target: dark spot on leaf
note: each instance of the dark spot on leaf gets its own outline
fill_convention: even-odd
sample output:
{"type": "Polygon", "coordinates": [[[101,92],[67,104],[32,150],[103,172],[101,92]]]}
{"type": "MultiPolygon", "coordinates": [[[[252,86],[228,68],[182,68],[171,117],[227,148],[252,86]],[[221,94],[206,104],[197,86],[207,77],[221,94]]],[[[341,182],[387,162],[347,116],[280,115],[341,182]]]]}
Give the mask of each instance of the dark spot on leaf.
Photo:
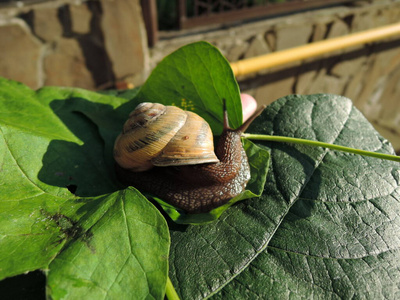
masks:
{"type": "Polygon", "coordinates": [[[53,215],[48,216],[50,217],[48,218],[55,222],[60,229],[61,232],[67,236],[65,237],[71,238],[75,237],[77,235],[82,233],[82,228],[76,224],[78,223],[74,221],[70,218],[60,213],[57,213],[53,215]]]}
{"type": "Polygon", "coordinates": [[[86,231],[81,227],[77,221],[75,221],[69,217],[64,215],[60,213],[51,214],[47,211],[41,210],[42,214],[55,223],[60,230],[60,243],[66,239],[70,241],[76,239],[81,239],[94,254],[95,250],[89,243],[93,235],[90,231],[86,231]]]}
{"type": "Polygon", "coordinates": [[[73,184],[68,185],[66,186],[69,191],[73,194],[75,194],[75,193],[77,189],[77,185],[73,184]]]}

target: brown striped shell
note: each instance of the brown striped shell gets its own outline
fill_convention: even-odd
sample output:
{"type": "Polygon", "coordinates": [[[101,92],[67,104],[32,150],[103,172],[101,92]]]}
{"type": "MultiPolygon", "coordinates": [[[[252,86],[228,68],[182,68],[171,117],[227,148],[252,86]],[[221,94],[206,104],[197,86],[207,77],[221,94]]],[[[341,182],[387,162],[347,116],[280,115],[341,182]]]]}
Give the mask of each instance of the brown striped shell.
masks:
{"type": "Polygon", "coordinates": [[[131,113],[128,119],[124,125],[122,133],[117,137],[114,147],[114,157],[117,163],[123,168],[135,172],[139,172],[148,170],[154,166],[173,166],[190,165],[217,162],[219,161],[214,152],[213,137],[211,130],[207,122],[195,113],[186,111],[174,106],[167,106],[157,103],[149,103],[145,102],[138,105],[131,113]]]}

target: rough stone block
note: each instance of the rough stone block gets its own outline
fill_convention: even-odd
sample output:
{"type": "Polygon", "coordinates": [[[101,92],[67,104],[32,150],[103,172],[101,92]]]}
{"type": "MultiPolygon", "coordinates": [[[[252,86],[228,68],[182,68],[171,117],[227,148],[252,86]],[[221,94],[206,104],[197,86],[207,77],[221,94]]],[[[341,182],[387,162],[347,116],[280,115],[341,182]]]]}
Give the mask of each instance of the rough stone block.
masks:
{"type": "Polygon", "coordinates": [[[360,55],[352,59],[350,58],[346,58],[346,55],[343,55],[345,58],[337,63],[331,68],[330,73],[338,77],[344,78],[348,78],[353,75],[354,75],[359,72],[360,72],[361,66],[366,63],[366,55],[368,54],[366,49],[364,47],[363,52],[363,54],[358,54],[360,55]]]}
{"type": "Polygon", "coordinates": [[[376,54],[372,54],[369,58],[369,60],[367,63],[367,69],[364,75],[362,82],[363,86],[357,100],[360,109],[361,109],[368,119],[373,120],[378,118],[380,107],[379,99],[383,91],[383,87],[385,82],[385,75],[381,73],[382,71],[379,65],[376,60],[376,54]]]}
{"type": "Polygon", "coordinates": [[[246,52],[244,56],[244,58],[248,58],[266,54],[271,52],[271,51],[266,43],[266,41],[261,36],[257,35],[250,43],[250,45],[246,52]]]}
{"type": "Polygon", "coordinates": [[[398,99],[400,98],[400,67],[391,73],[386,78],[382,94],[378,102],[381,104],[381,109],[379,115],[379,124],[391,129],[395,130],[400,133],[400,107],[398,99]]]}
{"type": "Polygon", "coordinates": [[[324,39],[326,32],[326,25],[322,23],[317,23],[315,24],[314,24],[312,40],[314,42],[319,41],[324,39]]]}
{"type": "Polygon", "coordinates": [[[101,22],[101,26],[103,33],[106,49],[112,64],[114,73],[117,80],[123,79],[129,76],[135,85],[140,84],[144,81],[147,75],[148,57],[147,48],[146,35],[142,18],[140,4],[138,0],[113,1],[107,0],[101,0],[103,14],[101,22]]]}
{"type": "Polygon", "coordinates": [[[20,20],[15,22],[17,23],[0,26],[0,51],[1,55],[0,64],[0,76],[22,82],[30,87],[35,89],[40,87],[41,81],[38,60],[40,59],[42,51],[42,45],[31,33],[25,24],[20,20]]]}
{"type": "Polygon", "coordinates": [[[388,74],[392,72],[392,70],[398,67],[400,63],[400,53],[399,49],[400,45],[400,41],[396,41],[390,49],[385,48],[385,43],[378,44],[374,46],[374,49],[376,53],[377,53],[375,57],[377,66],[381,69],[382,74],[388,74]]]}
{"type": "Polygon", "coordinates": [[[352,24],[352,32],[357,32],[370,29],[375,27],[377,26],[379,26],[374,24],[374,19],[371,14],[372,13],[364,13],[360,14],[356,14],[354,17],[352,24]]]}
{"type": "Polygon", "coordinates": [[[274,31],[272,30],[270,30],[265,33],[265,39],[271,51],[275,51],[276,49],[276,35],[274,31]]]}
{"type": "Polygon", "coordinates": [[[247,42],[244,41],[235,45],[227,52],[226,57],[228,61],[233,62],[238,60],[244,57],[246,50],[249,46],[247,42]]]}
{"type": "Polygon", "coordinates": [[[399,48],[395,48],[397,49],[392,49],[396,51],[395,55],[392,55],[394,56],[388,58],[388,63],[385,69],[385,73],[387,74],[392,72],[393,70],[399,68],[400,70],[400,53],[399,48]]]}
{"type": "Polygon", "coordinates": [[[384,9],[382,11],[381,15],[384,20],[385,23],[382,25],[389,23],[389,24],[398,22],[400,18],[400,4],[398,1],[397,3],[393,3],[391,6],[384,9]]]}
{"type": "Polygon", "coordinates": [[[352,100],[357,107],[361,108],[363,106],[362,105],[359,101],[359,94],[361,93],[363,85],[362,83],[365,75],[366,69],[367,69],[365,65],[361,66],[360,65],[360,70],[357,72],[351,75],[349,79],[343,95],[347,97],[352,100]]]}
{"type": "Polygon", "coordinates": [[[87,69],[84,55],[80,46],[77,40],[69,38],[61,38],[53,52],[46,57],[44,61],[45,74],[46,78],[45,84],[47,85],[80,87],[87,89],[95,89],[95,83],[89,70],[87,69]]]}
{"type": "Polygon", "coordinates": [[[349,33],[349,29],[346,23],[343,21],[339,19],[336,19],[331,25],[327,38],[331,38],[335,37],[344,36],[348,34],[349,33]]]}
{"type": "Polygon", "coordinates": [[[73,33],[82,34],[86,34],[90,32],[90,23],[92,15],[86,4],[82,4],[80,5],[70,5],[69,7],[71,19],[71,29],[73,33]]]}
{"type": "Polygon", "coordinates": [[[53,7],[47,8],[39,8],[34,11],[33,25],[34,33],[40,38],[45,41],[53,41],[57,40],[61,37],[63,32],[62,25],[58,17],[58,9],[53,7]]]}
{"type": "Polygon", "coordinates": [[[305,24],[307,25],[302,25],[290,27],[280,28],[276,30],[277,41],[276,42],[276,49],[277,51],[285,49],[291,48],[302,45],[307,44],[310,39],[313,30],[311,24],[305,24]]]}
{"type": "Polygon", "coordinates": [[[313,80],[307,91],[307,93],[312,94],[322,93],[329,94],[335,94],[342,95],[344,90],[345,83],[345,79],[335,77],[327,74],[325,69],[321,69],[317,76],[313,80]]]}
{"type": "Polygon", "coordinates": [[[302,94],[307,94],[309,89],[317,75],[318,75],[318,71],[319,63],[317,62],[311,62],[309,63],[305,63],[301,68],[301,70],[297,78],[295,90],[295,93],[302,94]]]}
{"type": "Polygon", "coordinates": [[[255,92],[255,98],[259,104],[269,104],[279,98],[293,93],[293,86],[295,82],[295,77],[284,77],[275,81],[265,80],[266,84],[258,87],[255,92]]]}

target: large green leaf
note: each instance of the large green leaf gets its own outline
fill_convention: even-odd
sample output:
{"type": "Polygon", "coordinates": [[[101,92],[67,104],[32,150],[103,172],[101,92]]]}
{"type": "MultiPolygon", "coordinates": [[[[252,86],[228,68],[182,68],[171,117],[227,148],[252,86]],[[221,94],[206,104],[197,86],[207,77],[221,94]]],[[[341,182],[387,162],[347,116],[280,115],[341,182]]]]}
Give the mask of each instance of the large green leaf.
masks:
{"type": "MultiPolygon", "coordinates": [[[[221,133],[222,129],[224,107],[228,112],[230,127],[236,128],[242,124],[242,109],[239,88],[229,64],[216,47],[204,42],[198,42],[182,47],[165,58],[154,70],[135,98],[133,102],[156,102],[171,105],[179,106],[184,109],[194,111],[207,120],[215,134],[221,133]]],[[[245,146],[249,160],[252,178],[244,191],[232,199],[226,204],[216,208],[209,212],[200,214],[189,214],[167,203],[160,197],[149,196],[158,202],[171,219],[180,224],[191,224],[200,225],[212,222],[217,219],[231,206],[237,202],[251,198],[260,196],[265,182],[269,159],[269,152],[247,142],[245,146]]]]}
{"type": "MultiPolygon", "coordinates": [[[[48,275],[48,287],[49,295],[54,299],[75,299],[79,298],[92,299],[145,299],[163,299],[167,277],[168,262],[169,234],[165,221],[148,201],[134,190],[127,189],[110,195],[106,197],[100,197],[79,208],[78,213],[84,214],[81,218],[79,224],[82,231],[79,236],[69,242],[63,251],[50,263],[48,275]]],[[[65,210],[71,210],[69,205],[65,210]]]]}
{"type": "MultiPolygon", "coordinates": [[[[49,294],[54,298],[83,296],[87,298],[102,297],[160,297],[165,287],[166,263],[168,252],[168,233],[159,213],[134,189],[123,189],[114,178],[112,152],[113,143],[131,109],[141,100],[176,104],[205,113],[216,132],[221,129],[222,99],[226,99],[232,127],[237,127],[241,119],[240,101],[237,85],[227,63],[216,49],[205,42],[184,47],[165,59],[143,88],[138,97],[130,101],[137,91],[99,94],[77,89],[47,88],[34,92],[22,85],[0,79],[0,273],[2,278],[37,269],[47,269],[49,294]],[[140,271],[135,266],[137,262],[142,263],[140,271]]],[[[203,226],[183,226],[170,222],[171,245],[169,274],[179,294],[185,299],[199,299],[212,296],[225,299],[256,298],[398,298],[400,286],[399,246],[400,216],[399,192],[400,172],[398,164],[390,162],[301,145],[271,143],[256,143],[271,154],[268,179],[262,196],[233,205],[214,222],[203,226]]],[[[390,144],[378,135],[347,98],[328,95],[289,96],[272,103],[248,131],[252,132],[312,139],[374,151],[393,153],[390,144]]],[[[250,157],[253,167],[257,167],[257,157],[250,157]]]]}
{"type": "Polygon", "coordinates": [[[119,115],[119,110],[113,110],[116,106],[120,106],[127,101],[121,98],[106,96],[95,93],[77,89],[55,88],[45,88],[35,92],[24,86],[15,82],[1,79],[0,108],[0,129],[2,142],[0,146],[2,173],[2,183],[0,187],[0,193],[3,199],[14,199],[16,193],[18,197],[23,193],[24,197],[45,193],[67,197],[71,195],[65,187],[70,186],[76,186],[75,194],[81,196],[93,196],[115,191],[118,185],[109,178],[112,156],[108,153],[104,154],[103,141],[95,124],[90,119],[91,114],[96,114],[102,119],[101,130],[111,132],[108,143],[112,143],[119,131],[123,119],[119,115]],[[91,176],[86,175],[90,169],[91,176]],[[18,188],[11,189],[11,185],[18,188]]]}
{"type": "MultiPolygon", "coordinates": [[[[88,233],[84,226],[80,228],[80,216],[77,208],[63,211],[75,201],[97,203],[103,211],[105,206],[111,210],[115,206],[106,206],[111,200],[95,201],[96,196],[104,194],[106,198],[113,197],[106,195],[122,188],[115,179],[112,152],[113,143],[129,113],[141,101],[158,101],[167,104],[176,104],[204,114],[216,133],[221,129],[224,99],[229,113],[231,126],[236,127],[241,124],[241,105],[238,86],[228,63],[217,49],[206,43],[199,43],[182,48],[167,58],[155,71],[141,91],[140,96],[131,101],[138,91],[129,91],[121,93],[106,92],[102,95],[78,89],[47,87],[35,92],[20,84],[2,79],[0,89],[0,113],[2,166],[1,203],[4,223],[2,237],[2,276],[6,277],[32,270],[47,268],[50,263],[50,282],[55,282],[51,290],[55,298],[74,292],[70,283],[75,280],[82,281],[86,275],[75,273],[68,268],[69,253],[74,253],[82,240],[87,244],[88,233]],[[165,84],[164,72],[168,73],[168,78],[182,83],[179,97],[173,97],[162,89],[171,90],[171,84],[165,84]],[[70,273],[71,279],[62,284],[58,278],[59,272],[70,273]],[[168,98],[160,100],[153,96],[152,92],[157,91],[168,98]],[[171,63],[177,67],[171,71],[171,63]],[[12,216],[12,224],[7,217],[12,216]],[[60,260],[66,264],[60,265],[60,260]]],[[[101,232],[94,231],[93,241],[102,241],[101,232]]],[[[253,191],[260,193],[258,186],[254,184],[253,191]]],[[[90,209],[93,214],[100,210],[90,209]]],[[[84,215],[89,220],[90,215],[84,215]]]]}
{"type": "MultiPolygon", "coordinates": [[[[239,298],[250,293],[261,298],[266,297],[320,298],[357,299],[397,299],[400,295],[400,186],[400,165],[396,163],[325,150],[322,157],[314,161],[308,177],[289,209],[265,251],[241,274],[218,295],[224,298],[239,298]],[[250,288],[246,287],[250,282],[256,283],[250,288]]],[[[279,121],[287,118],[300,108],[304,111],[303,115],[308,123],[309,133],[303,132],[298,136],[318,139],[367,150],[393,154],[393,150],[387,141],[378,135],[372,127],[352,105],[349,100],[340,97],[318,95],[306,97],[288,97],[274,104],[272,108],[280,113],[274,114],[272,121],[266,121],[255,130],[272,127],[279,131],[275,134],[296,135],[295,127],[302,124],[298,121],[285,125],[279,121]],[[325,117],[333,110],[346,110],[347,117],[343,118],[341,126],[330,127],[331,133],[323,126],[325,117]]],[[[294,151],[287,147],[271,145],[273,153],[284,155],[294,151]]],[[[281,167],[283,162],[274,158],[272,164],[281,167]]],[[[330,116],[326,122],[333,124],[330,116]]]]}
{"type": "Polygon", "coordinates": [[[232,71],[228,62],[221,54],[218,49],[205,42],[199,42],[184,46],[162,60],[141,88],[137,97],[140,102],[154,102],[178,106],[186,110],[190,110],[195,112],[202,116],[210,125],[214,133],[218,135],[222,132],[223,108],[223,103],[226,99],[226,106],[228,113],[231,128],[238,128],[242,123],[242,110],[239,89],[232,71]]]}
{"type": "MultiPolygon", "coordinates": [[[[138,297],[163,298],[167,279],[169,243],[169,232],[164,218],[138,191],[129,189],[117,192],[121,188],[114,178],[113,163],[111,151],[113,142],[132,104],[122,97],[106,96],[78,89],[45,88],[35,92],[16,82],[0,79],[0,279],[38,269],[48,270],[49,294],[55,299],[66,297],[72,298],[78,293],[91,300],[99,293],[103,296],[116,294],[126,298],[138,297]]],[[[133,91],[123,95],[129,97],[137,93],[133,91]]]]}
{"type": "MultiPolygon", "coordinates": [[[[371,298],[398,298],[400,291],[400,194],[400,167],[398,163],[301,145],[271,143],[258,143],[271,151],[271,162],[265,189],[261,198],[242,203],[227,212],[219,222],[211,226],[178,228],[172,231],[171,262],[170,276],[184,299],[199,299],[218,293],[214,297],[226,299],[269,298],[371,298]]],[[[317,140],[379,152],[394,153],[390,144],[379,135],[349,100],[343,97],[328,95],[312,95],[308,96],[289,96],[274,102],[250,128],[248,132],[280,135],[317,140]]]]}

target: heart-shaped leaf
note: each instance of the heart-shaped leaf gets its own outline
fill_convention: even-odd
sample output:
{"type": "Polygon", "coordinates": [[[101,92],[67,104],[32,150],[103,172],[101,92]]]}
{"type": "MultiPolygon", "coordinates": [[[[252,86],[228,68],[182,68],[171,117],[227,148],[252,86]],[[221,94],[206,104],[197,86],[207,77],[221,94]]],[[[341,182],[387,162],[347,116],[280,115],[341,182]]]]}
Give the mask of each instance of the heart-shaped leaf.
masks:
{"type": "Polygon", "coordinates": [[[165,291],[168,268],[169,234],[165,220],[153,205],[138,192],[132,189],[117,191],[120,187],[113,175],[111,146],[121,126],[120,110],[130,106],[126,99],[98,94],[77,89],[47,88],[35,92],[16,82],[0,79],[0,263],[0,279],[38,269],[46,270],[48,274],[48,293],[54,299],[86,295],[89,299],[99,295],[133,295],[162,299],[165,291]],[[104,142],[102,136],[111,139],[104,142]]]}
{"type": "MultiPolygon", "coordinates": [[[[53,259],[49,266],[48,277],[48,293],[52,298],[57,299],[67,298],[71,299],[82,298],[90,299],[99,298],[132,298],[141,299],[146,298],[163,299],[167,277],[169,236],[165,221],[148,201],[135,190],[127,189],[107,196],[102,196],[89,201],[83,199],[79,201],[81,205],[75,214],[82,215],[79,222],[79,227],[71,226],[71,234],[79,234],[79,236],[72,236],[62,252],[53,259]]],[[[73,205],[69,203],[60,210],[70,210],[73,205]]]]}
{"type": "Polygon", "coordinates": [[[185,110],[190,110],[195,112],[202,116],[210,125],[214,134],[219,135],[222,131],[223,109],[225,100],[229,118],[229,123],[232,128],[238,128],[242,123],[242,110],[239,89],[232,71],[228,62],[221,54],[218,49],[205,42],[198,42],[183,47],[174,52],[162,60],[149,77],[141,88],[137,98],[139,102],[153,102],[178,106],[185,110]]]}
{"type": "MultiPolygon", "coordinates": [[[[47,88],[34,92],[22,85],[1,78],[0,85],[0,277],[4,278],[37,269],[47,270],[49,295],[53,298],[71,297],[138,296],[161,298],[165,289],[168,248],[168,233],[163,219],[150,203],[134,189],[125,189],[114,179],[112,145],[128,114],[142,98],[167,95],[171,100],[200,111],[205,104],[212,107],[208,117],[215,130],[220,130],[222,115],[222,98],[226,98],[232,126],[236,127],[241,122],[237,85],[225,62],[220,65],[220,54],[207,43],[192,44],[165,59],[164,72],[168,78],[183,78],[183,86],[162,83],[163,76],[152,76],[137,98],[128,102],[138,91],[95,93],[77,89],[47,88]],[[222,77],[227,79],[227,90],[223,88],[222,77]]],[[[229,299],[246,298],[398,298],[400,291],[399,239],[400,223],[400,169],[397,163],[301,145],[292,145],[258,141],[257,146],[271,153],[271,161],[266,185],[260,198],[253,198],[233,205],[214,222],[203,226],[179,225],[170,221],[171,245],[169,275],[182,299],[199,299],[210,297],[229,299]]],[[[304,138],[386,153],[394,153],[390,144],[380,136],[346,98],[330,95],[287,96],[270,105],[250,128],[249,132],[304,138]]],[[[251,155],[251,164],[257,168],[261,159],[251,155]]]]}
{"type": "MultiPolygon", "coordinates": [[[[224,107],[228,112],[230,126],[237,127],[241,125],[242,115],[242,109],[238,85],[228,62],[216,48],[205,42],[199,42],[182,47],[165,58],[154,70],[135,98],[134,102],[155,102],[170,105],[180,106],[182,109],[194,111],[208,121],[215,135],[222,131],[223,115],[224,107]]],[[[164,201],[161,197],[148,194],[151,198],[158,202],[171,219],[180,224],[192,224],[199,225],[212,222],[220,217],[222,213],[238,201],[260,196],[265,182],[269,159],[269,153],[265,150],[252,145],[247,141],[246,147],[250,161],[252,179],[244,191],[225,204],[206,213],[196,214],[188,214],[164,201]]]]}
{"type": "MultiPolygon", "coordinates": [[[[199,299],[213,295],[217,298],[229,299],[252,298],[353,298],[394,298],[399,293],[400,229],[400,169],[398,163],[301,145],[291,145],[269,142],[257,144],[271,150],[271,162],[266,185],[262,196],[239,204],[227,211],[216,224],[199,227],[177,228],[171,232],[171,267],[170,276],[182,298],[199,299]]],[[[343,97],[330,95],[312,95],[308,96],[289,96],[274,102],[250,128],[248,132],[281,135],[316,140],[385,153],[394,153],[390,144],[379,135],[349,100],[343,97]]]]}

